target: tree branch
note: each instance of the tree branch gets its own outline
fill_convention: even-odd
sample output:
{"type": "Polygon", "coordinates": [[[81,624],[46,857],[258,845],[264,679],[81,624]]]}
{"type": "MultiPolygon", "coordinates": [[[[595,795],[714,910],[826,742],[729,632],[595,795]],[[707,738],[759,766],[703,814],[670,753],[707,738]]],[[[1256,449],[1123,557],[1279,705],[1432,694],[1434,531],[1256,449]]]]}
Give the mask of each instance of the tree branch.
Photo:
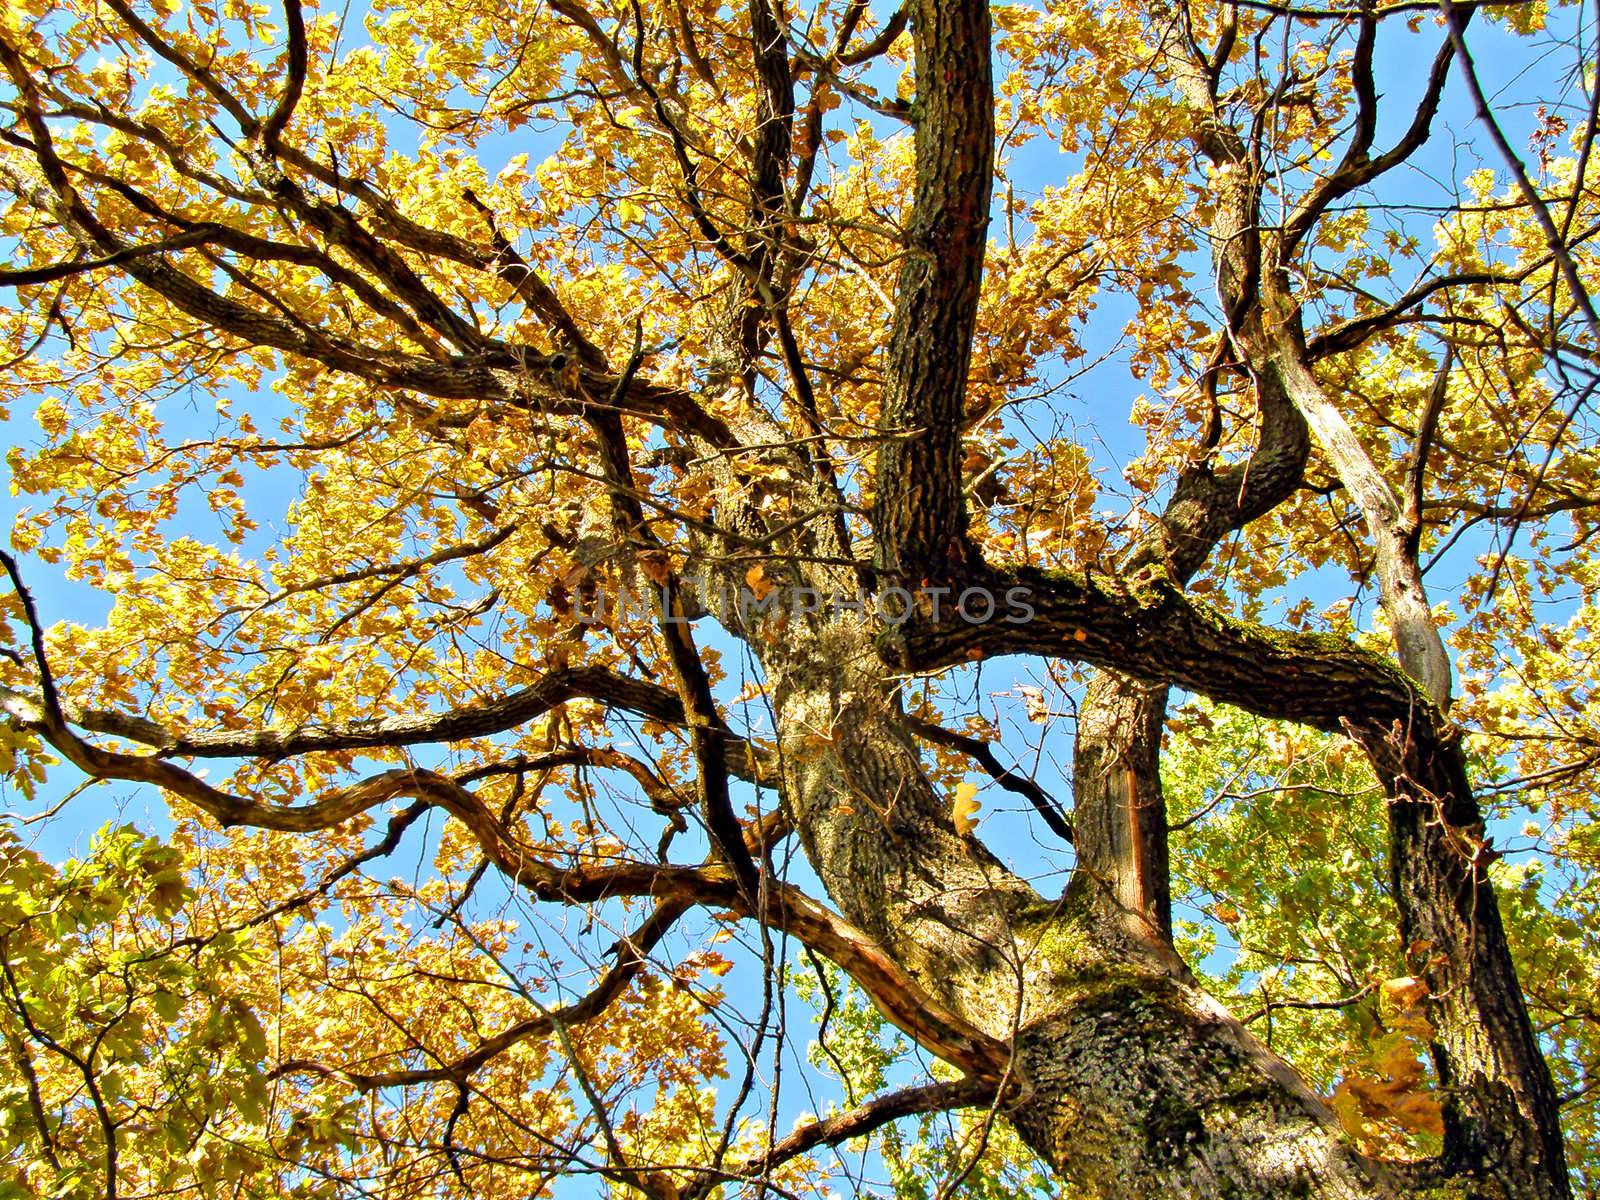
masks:
{"type": "Polygon", "coordinates": [[[1596,345],[1600,348],[1600,318],[1587,287],[1583,282],[1569,248],[1546,203],[1529,177],[1526,168],[1512,147],[1496,120],[1481,85],[1463,34],[1472,11],[1451,0],[1439,0],[1438,9],[1444,17],[1455,59],[1473,101],[1478,118],[1483,123],[1520,192],[1532,211],[1560,274],[1596,345]]]}
{"type": "Polygon", "coordinates": [[[280,100],[262,127],[261,134],[263,143],[269,151],[275,151],[302,95],[307,74],[307,44],[304,17],[298,0],[282,0],[288,35],[284,87],[280,100]]]}
{"type": "Polygon", "coordinates": [[[1371,59],[1377,19],[1364,7],[1356,59],[1353,63],[1358,109],[1355,133],[1338,168],[1310,190],[1283,225],[1281,257],[1286,263],[1326,209],[1340,198],[1368,184],[1408,159],[1430,136],[1432,123],[1438,112],[1447,78],[1452,49],[1448,40],[1436,51],[1423,96],[1407,129],[1390,149],[1373,158],[1368,153],[1377,128],[1377,98],[1371,75],[1371,59]]]}
{"type": "Polygon", "coordinates": [[[918,78],[917,119],[914,137],[916,179],[887,361],[880,431],[886,440],[878,457],[874,517],[880,568],[904,579],[955,573],[970,553],[962,486],[961,425],[986,245],[994,143],[993,88],[988,4],[980,0],[921,0],[910,8],[918,78]]]}
{"type": "Polygon", "coordinates": [[[848,1111],[805,1123],[762,1153],[730,1168],[708,1169],[702,1178],[680,1192],[682,1200],[699,1200],[724,1182],[755,1181],[764,1178],[775,1166],[816,1148],[862,1137],[888,1123],[909,1115],[991,1105],[996,1095],[996,1082],[980,1078],[966,1078],[956,1081],[908,1087],[879,1096],[848,1111]]]}
{"type": "Polygon", "coordinates": [[[1071,823],[1063,814],[1061,807],[1037,782],[1027,776],[1004,767],[988,744],[981,740],[908,715],[907,722],[913,731],[926,740],[961,752],[974,760],[1001,786],[1027,799],[1052,831],[1066,842],[1073,843],[1074,835],[1071,823]]]}

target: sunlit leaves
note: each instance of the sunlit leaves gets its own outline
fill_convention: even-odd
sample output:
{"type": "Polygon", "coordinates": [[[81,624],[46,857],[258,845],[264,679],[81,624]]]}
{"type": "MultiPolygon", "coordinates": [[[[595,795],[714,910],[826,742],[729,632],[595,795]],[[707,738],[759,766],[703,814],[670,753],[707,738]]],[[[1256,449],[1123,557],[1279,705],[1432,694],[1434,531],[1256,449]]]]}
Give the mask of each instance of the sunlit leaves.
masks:
{"type": "MultiPolygon", "coordinates": [[[[0,404],[16,418],[14,544],[103,606],[47,612],[45,648],[64,702],[190,733],[355,729],[493,702],[564,666],[601,665],[664,681],[671,670],[647,609],[580,620],[584,606],[733,549],[731,573],[762,600],[788,583],[780,537],[718,527],[742,507],[779,526],[809,523],[803,476],[838,476],[836,567],[871,577],[875,488],[885,361],[916,168],[917,83],[903,36],[865,63],[835,53],[836,31],[859,16],[858,45],[888,14],[840,2],[785,7],[798,141],[767,222],[750,219],[763,110],[747,10],[706,1],[400,3],[306,9],[307,83],[277,145],[262,123],[282,102],[292,65],[285,16],[275,5],[160,2],[130,23],[102,3],[9,5],[3,21],[45,112],[1,147],[0,236],[15,267],[51,267],[200,230],[209,236],[19,291],[0,319],[0,404]],[[620,529],[590,416],[617,411],[645,527],[620,529]],[[803,438],[800,458],[702,444],[650,407],[667,391],[757,447],[803,438]],[[609,382],[631,361],[635,392],[609,382]]],[[[1259,382],[1241,363],[1216,264],[1241,239],[1260,238],[1314,366],[1396,496],[1417,506],[1416,543],[1441,581],[1434,609],[1458,653],[1458,720],[1499,818],[1526,830],[1502,874],[1532,997],[1563,1087],[1580,1101],[1595,1057],[1583,1021],[1594,860],[1595,432],[1580,377],[1591,363],[1534,221],[1493,172],[1442,168],[1438,209],[1397,209],[1381,188],[1345,195],[1278,261],[1269,250],[1298,201],[1336,166],[1358,109],[1353,21],[1278,20],[1267,10],[1050,2],[995,5],[998,176],[959,447],[975,546],[994,563],[1111,572],[1186,472],[1248,471],[1260,447],[1259,382]],[[1248,186],[1260,201],[1249,230],[1218,230],[1226,199],[1248,186]],[[1184,41],[1220,49],[1198,94],[1176,51],[1184,41]],[[1217,125],[1241,136],[1234,162],[1205,161],[1217,125]],[[1450,272],[1470,275],[1391,312],[1406,290],[1450,272]],[[1134,442],[1101,453],[1126,412],[1134,442]]],[[[14,1024],[62,1132],[55,1153],[24,1087],[3,1101],[29,1176],[91,1189],[97,1145],[227,1194],[335,1194],[377,1181],[397,1194],[529,1195],[559,1169],[620,1156],[692,1164],[722,1137],[754,1153],[767,1131],[723,1112],[749,1031],[726,1013],[738,966],[686,933],[624,983],[602,1017],[517,1042],[472,1070],[369,1087],[373,1074],[433,1071],[591,987],[627,950],[643,901],[524,906],[469,825],[436,809],[400,850],[378,844],[401,813],[381,808],[310,838],[180,827],[168,849],[121,828],[59,872],[9,846],[14,1024]],[[88,1068],[50,1048],[24,991],[68,988],[84,1011],[46,1035],[75,1054],[109,1028],[88,1068]],[[96,1133],[94,1087],[121,1134],[96,1133]]],[[[1418,1154],[1438,1135],[1416,1026],[1390,984],[1420,976],[1429,948],[1399,945],[1386,918],[1382,804],[1345,744],[1197,706],[1173,722],[1169,768],[1190,955],[1378,1150],[1418,1154]]],[[[704,852],[688,822],[696,763],[669,724],[577,701],[481,736],[219,761],[212,782],[265,805],[302,807],[373,765],[466,778],[519,854],[575,868],[704,852]],[[639,775],[591,754],[641,750],[639,775]]],[[[1369,609],[1371,546],[1348,494],[1314,455],[1301,494],[1220,547],[1192,592],[1250,615],[1386,642],[1369,609]]],[[[995,1196],[1044,1186],[1007,1134],[976,1114],[886,1132],[875,1145],[902,1195],[954,1174],[990,1138],[968,1192],[995,1196]]],[[[904,1074],[903,1048],[838,976],[839,1010],[817,1067],[866,1092],[904,1074]]],[[[1536,133],[1541,183],[1581,231],[1597,213],[1575,130],[1546,117],[1536,133]]],[[[979,807],[966,756],[943,746],[927,774],[952,829],[976,839],[1007,814],[979,807]]],[[[1042,741],[1071,713],[1070,667],[1046,665],[1053,687],[1018,684],[1019,724],[1042,741]]],[[[26,802],[43,782],[39,739],[5,727],[0,768],[26,802]]],[[[823,718],[783,740],[802,767],[838,750],[839,731],[823,718]]],[[[1438,30],[1386,18],[1403,52],[1433,52],[1438,30]]],[[[37,689],[36,663],[7,641],[6,684],[37,689]]],[[[702,657],[713,685],[746,666],[714,645],[702,657]]],[[[778,701],[755,680],[738,699],[758,723],[778,701]]],[[[951,724],[995,742],[1004,723],[969,711],[951,724]]],[[[1496,17],[1525,32],[1548,16],[1525,4],[1496,17]]]]}
{"type": "Polygon", "coordinates": [[[103,1193],[102,1161],[117,1161],[123,1179],[154,1189],[196,1185],[202,1163],[234,1180],[258,1170],[269,1087],[261,1064],[269,1052],[262,1022],[240,986],[257,961],[247,940],[226,932],[183,947],[167,927],[194,898],[181,853],[127,827],[105,827],[86,858],[53,869],[8,833],[0,845],[0,1025],[11,1060],[0,1109],[12,1185],[60,1197],[103,1193]]]}

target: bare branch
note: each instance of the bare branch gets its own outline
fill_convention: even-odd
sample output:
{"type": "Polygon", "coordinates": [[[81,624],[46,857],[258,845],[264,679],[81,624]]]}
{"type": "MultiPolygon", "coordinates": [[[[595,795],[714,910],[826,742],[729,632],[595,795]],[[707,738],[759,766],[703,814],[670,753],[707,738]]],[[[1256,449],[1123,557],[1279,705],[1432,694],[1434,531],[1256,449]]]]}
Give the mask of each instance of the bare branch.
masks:
{"type": "Polygon", "coordinates": [[[908,717],[908,724],[920,736],[927,740],[959,751],[976,761],[992,779],[1006,789],[1026,798],[1051,830],[1069,844],[1074,840],[1072,825],[1062,812],[1060,805],[1033,779],[1004,767],[987,742],[914,717],[908,717]]]}
{"type": "Polygon", "coordinates": [[[707,1171],[700,1180],[681,1192],[682,1200],[698,1200],[723,1183],[764,1178],[775,1166],[818,1147],[862,1137],[890,1122],[911,1115],[983,1106],[992,1103],[997,1092],[995,1081],[978,1078],[967,1078],[955,1081],[914,1086],[881,1095],[846,1112],[804,1124],[763,1153],[735,1166],[707,1171]]]}
{"type": "Polygon", "coordinates": [[[1510,144],[1495,118],[1481,85],[1463,33],[1471,12],[1453,0],[1439,0],[1438,7],[1445,19],[1454,56],[1474,104],[1477,116],[1487,129],[1504,163],[1533,214],[1574,304],[1579,310],[1596,346],[1600,348],[1600,319],[1586,285],[1582,281],[1569,247],[1548,206],[1529,177],[1525,166],[1510,144]]]}

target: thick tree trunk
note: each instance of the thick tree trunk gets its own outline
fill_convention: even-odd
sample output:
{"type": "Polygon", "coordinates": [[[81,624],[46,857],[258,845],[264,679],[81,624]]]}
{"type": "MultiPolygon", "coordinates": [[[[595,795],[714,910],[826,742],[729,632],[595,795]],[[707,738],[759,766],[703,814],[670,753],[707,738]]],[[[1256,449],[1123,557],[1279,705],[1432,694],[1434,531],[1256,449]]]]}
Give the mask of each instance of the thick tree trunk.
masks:
{"type": "Polygon", "coordinates": [[[1023,1028],[1016,1039],[1017,1061],[1033,1091],[1010,1115],[1022,1138],[1086,1195],[1120,1199],[1138,1197],[1343,1198],[1396,1196],[1394,1184],[1348,1149],[1330,1115],[1289,1070],[1202,993],[1169,978],[1123,970],[1090,985],[1070,973],[1057,984],[1063,1000],[1058,1011],[1023,1028]]]}
{"type": "MultiPolygon", "coordinates": [[[[976,839],[955,833],[948,799],[933,789],[895,705],[893,679],[879,665],[872,625],[846,612],[785,622],[780,630],[747,630],[772,683],[785,786],[799,835],[831,898],[847,918],[871,934],[926,992],[980,1031],[1014,1047],[1013,1082],[1006,1113],[1029,1144],[1085,1194],[1108,1197],[1390,1197],[1394,1185],[1346,1145],[1332,1116],[1284,1064],[1198,988],[1140,910],[1148,903],[1141,894],[1109,895],[1090,869],[1079,869],[1066,896],[1047,901],[1006,870],[976,839]]],[[[1079,833],[1093,856],[1122,854],[1121,831],[1113,824],[1079,833]]]]}
{"type": "MultiPolygon", "coordinates": [[[[1289,1069],[1198,987],[1172,951],[1167,818],[1159,768],[1168,688],[1109,671],[1097,672],[1079,708],[1074,761],[1074,823],[1079,858],[1067,901],[1082,936],[1106,955],[1105,985],[1088,990],[1017,1039],[1018,1052],[1038,1090],[1013,1116],[1025,1139],[1076,1183],[1098,1195],[1370,1196],[1391,1194],[1392,1181],[1345,1149],[1327,1110],[1289,1069]]],[[[1257,380],[1261,430],[1256,454],[1246,466],[1213,473],[1203,462],[1185,473],[1152,538],[1134,549],[1124,568],[1129,573],[1155,566],[1184,581],[1198,569],[1221,536],[1291,495],[1300,478],[1309,445],[1306,428],[1273,377],[1257,380]]]]}

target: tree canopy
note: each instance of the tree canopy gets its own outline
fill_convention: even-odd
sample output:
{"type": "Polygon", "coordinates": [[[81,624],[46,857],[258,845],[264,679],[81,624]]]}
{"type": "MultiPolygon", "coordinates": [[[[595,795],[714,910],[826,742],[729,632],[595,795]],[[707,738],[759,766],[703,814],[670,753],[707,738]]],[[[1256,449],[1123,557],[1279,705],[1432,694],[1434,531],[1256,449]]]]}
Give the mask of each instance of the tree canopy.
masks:
{"type": "Polygon", "coordinates": [[[1600,1194],[1600,715],[1592,621],[1600,604],[1600,316],[1596,312],[1600,16],[1539,1],[988,0],[389,0],[321,7],[294,0],[11,0],[0,19],[0,386],[15,507],[0,606],[0,1197],[908,1196],[1553,1198],[1600,1194]]]}

